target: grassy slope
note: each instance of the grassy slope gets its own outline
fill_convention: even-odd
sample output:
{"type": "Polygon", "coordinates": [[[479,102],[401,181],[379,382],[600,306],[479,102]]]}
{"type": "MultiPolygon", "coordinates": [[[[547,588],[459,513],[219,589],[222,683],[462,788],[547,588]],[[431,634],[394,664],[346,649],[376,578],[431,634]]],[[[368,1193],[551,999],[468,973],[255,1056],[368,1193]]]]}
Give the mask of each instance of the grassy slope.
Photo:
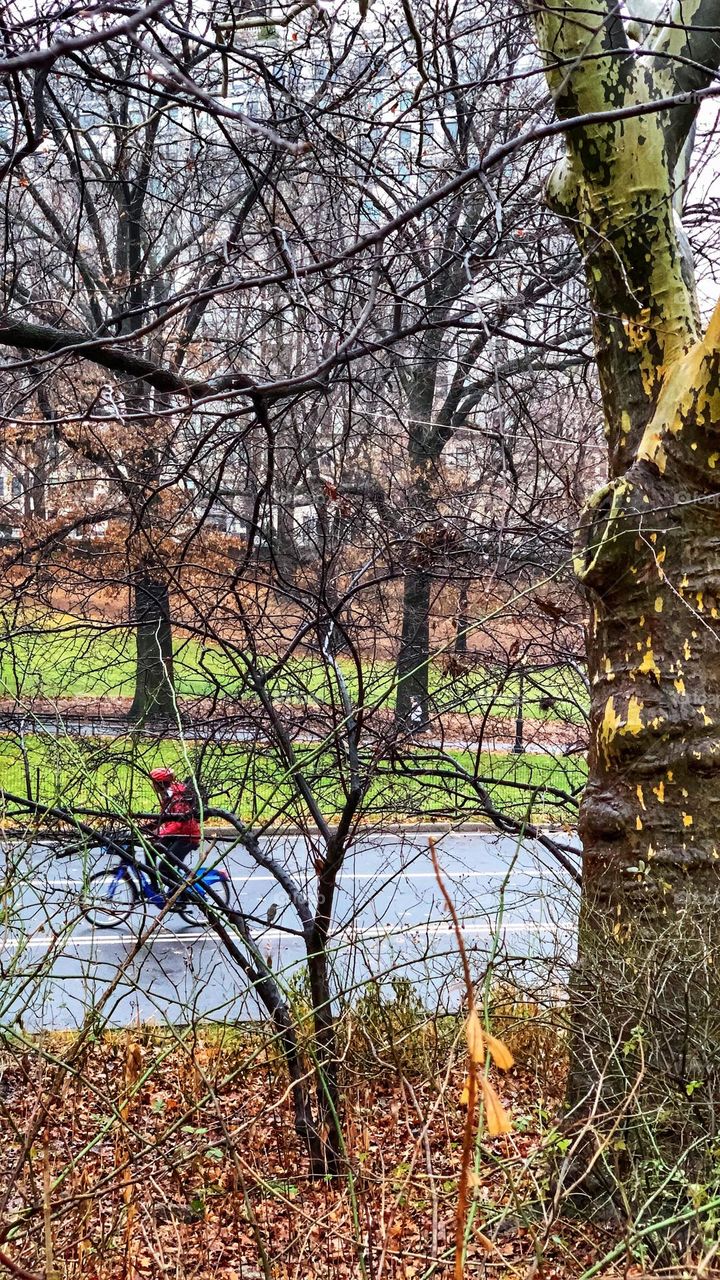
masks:
{"type": "MultiPolygon", "coordinates": [[[[124,736],[108,740],[51,737],[39,731],[22,737],[16,734],[0,737],[0,783],[7,792],[32,796],[47,804],[69,803],[102,810],[149,811],[155,804],[144,774],[160,761],[186,774],[197,771],[207,791],[219,802],[239,811],[247,821],[301,820],[304,816],[283,763],[267,751],[254,750],[246,744],[203,745],[169,740],[156,742],[124,736]]],[[[472,786],[457,776],[455,764],[482,780],[496,805],[521,817],[530,804],[534,815],[573,816],[545,787],[577,793],[585,778],[584,762],[537,755],[517,757],[484,751],[477,760],[471,753],[451,752],[444,759],[431,748],[421,748],[405,761],[403,775],[381,762],[366,762],[372,779],[363,809],[369,815],[423,818],[440,813],[474,817],[483,809],[472,786]]],[[[35,699],[130,697],[133,689],[134,643],[132,629],[85,624],[57,612],[42,619],[31,617],[6,635],[0,651],[0,676],[5,694],[30,707],[35,699]]],[[[485,668],[452,677],[433,664],[430,679],[437,712],[513,717],[517,707],[519,678],[485,668]]],[[[178,695],[184,699],[219,693],[221,699],[249,698],[241,654],[186,639],[177,641],[175,673],[178,695]]],[[[552,668],[525,677],[523,711],[526,720],[561,719],[578,724],[584,717],[584,693],[581,677],[571,669],[552,668]]],[[[334,674],[315,656],[293,656],[268,686],[275,701],[320,710],[338,700],[334,674]]],[[[300,744],[297,755],[326,817],[335,816],[342,806],[345,788],[342,766],[336,754],[300,744]]],[[[388,661],[367,665],[363,672],[365,706],[392,703],[394,666],[388,661]]],[[[358,674],[352,662],[339,659],[353,699],[358,700],[358,674]]]]}
{"type": "MultiPolygon", "coordinates": [[[[5,635],[0,652],[0,677],[4,694],[30,704],[36,698],[55,699],[77,697],[103,698],[132,696],[135,652],[133,631],[123,628],[107,629],[75,622],[72,618],[54,613],[40,625],[36,620],[5,635]]],[[[434,663],[429,677],[436,711],[446,713],[456,709],[465,714],[513,717],[518,705],[519,677],[486,667],[451,677],[434,663]]],[[[176,641],[175,676],[177,692],[180,698],[202,697],[217,693],[223,698],[249,697],[241,652],[223,651],[217,646],[204,646],[192,639],[176,641]]],[[[525,677],[522,709],[526,720],[560,720],[576,724],[583,722],[586,699],[582,679],[574,669],[555,667],[525,677]]],[[[326,704],[334,697],[334,677],[318,657],[293,656],[268,686],[277,701],[326,704]]],[[[390,661],[367,663],[363,671],[365,704],[374,705],[392,700],[394,671],[390,661]]],[[[358,679],[355,664],[342,657],[339,662],[353,698],[358,699],[358,679]]]]}
{"type": "MultiPolygon", "coordinates": [[[[305,815],[282,762],[269,753],[254,752],[245,744],[224,744],[207,748],[174,740],[53,738],[34,733],[21,740],[17,735],[0,737],[0,777],[5,791],[25,796],[29,787],[31,796],[47,804],[70,804],[112,812],[150,812],[155,806],[145,772],[159,762],[176,768],[182,775],[197,771],[214,802],[237,810],[246,821],[301,821],[305,815]]],[[[545,788],[577,793],[585,779],[584,762],[543,755],[516,756],[486,752],[477,759],[470,753],[455,752],[443,757],[425,749],[404,759],[404,774],[376,764],[363,811],[368,816],[424,818],[434,815],[477,816],[483,809],[472,786],[458,776],[453,764],[479,777],[497,806],[520,817],[530,808],[535,815],[572,817],[572,808],[565,806],[545,788]]],[[[336,758],[306,746],[298,749],[299,760],[326,817],[333,818],[343,805],[344,781],[336,758]]]]}

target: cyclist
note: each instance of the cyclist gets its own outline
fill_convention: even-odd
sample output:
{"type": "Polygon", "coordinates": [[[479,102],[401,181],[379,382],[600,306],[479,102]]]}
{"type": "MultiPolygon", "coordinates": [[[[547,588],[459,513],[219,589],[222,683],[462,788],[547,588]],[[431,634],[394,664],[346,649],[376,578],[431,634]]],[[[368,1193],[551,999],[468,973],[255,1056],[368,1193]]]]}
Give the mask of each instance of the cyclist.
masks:
{"type": "Polygon", "coordinates": [[[196,796],[192,786],[177,779],[173,769],[161,767],[151,770],[149,776],[160,805],[160,813],[156,824],[148,833],[152,838],[152,847],[158,855],[158,869],[168,885],[174,888],[177,884],[177,874],[184,880],[190,872],[185,859],[199,849],[201,830],[196,811],[196,796]]]}

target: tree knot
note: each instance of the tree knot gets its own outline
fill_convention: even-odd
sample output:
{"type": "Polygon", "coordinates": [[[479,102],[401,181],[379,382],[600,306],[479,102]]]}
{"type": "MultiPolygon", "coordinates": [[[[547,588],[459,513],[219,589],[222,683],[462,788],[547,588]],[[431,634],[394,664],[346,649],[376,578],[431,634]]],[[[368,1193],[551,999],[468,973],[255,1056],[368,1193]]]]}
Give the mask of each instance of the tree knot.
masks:
{"type": "Polygon", "coordinates": [[[627,561],[629,549],[637,534],[638,514],[635,508],[635,485],[624,476],[601,487],[589,499],[582,513],[574,547],[573,564],[577,578],[583,586],[599,590],[609,581],[621,561],[627,561]]]}

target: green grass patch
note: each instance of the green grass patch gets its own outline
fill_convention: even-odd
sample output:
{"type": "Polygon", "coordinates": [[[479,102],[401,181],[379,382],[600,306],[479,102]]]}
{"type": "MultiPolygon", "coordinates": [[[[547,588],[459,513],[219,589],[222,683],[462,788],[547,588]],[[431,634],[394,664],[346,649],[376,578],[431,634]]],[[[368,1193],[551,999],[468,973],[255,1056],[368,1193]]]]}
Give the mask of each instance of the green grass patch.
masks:
{"type": "MultiPolygon", "coordinates": [[[[58,737],[38,733],[22,736],[11,734],[0,736],[0,786],[6,794],[30,798],[44,805],[89,809],[108,814],[149,813],[157,807],[146,772],[161,763],[173,767],[182,776],[195,774],[212,803],[238,813],[246,823],[305,823],[309,812],[281,759],[269,751],[254,750],[246,744],[204,744],[126,736],[114,739],[58,737]]],[[[368,782],[362,813],[370,819],[426,820],[438,816],[469,820],[484,814],[483,791],[495,806],[517,817],[573,819],[573,803],[587,778],[585,762],[577,758],[562,759],[550,755],[458,752],[443,754],[426,746],[391,762],[369,758],[361,762],[368,782]]],[[[341,812],[348,792],[348,779],[337,755],[308,745],[297,747],[297,762],[324,816],[330,821],[341,812]]]]}
{"type": "MultiPolygon", "coordinates": [[[[99,700],[132,696],[134,691],[135,641],[132,627],[107,627],[77,621],[67,615],[55,614],[29,617],[7,629],[0,641],[0,677],[3,693],[29,706],[38,698],[52,700],[86,697],[99,700]]],[[[450,676],[437,661],[430,664],[429,685],[434,714],[491,715],[509,719],[516,715],[522,691],[522,715],[531,721],[560,720],[579,725],[586,717],[587,695],[583,676],[572,666],[555,666],[519,673],[488,665],[450,676]]],[[[222,647],[176,636],[174,667],[176,691],[180,699],[217,696],[222,700],[257,699],[247,672],[244,651],[233,646],[222,647]]],[[[273,660],[266,656],[254,659],[261,672],[268,677],[268,693],[277,702],[326,707],[338,704],[337,675],[320,655],[291,655],[275,673],[273,660]]],[[[394,702],[394,664],[388,660],[364,661],[361,678],[354,662],[342,656],[337,660],[354,703],[361,699],[367,707],[394,702]]]]}

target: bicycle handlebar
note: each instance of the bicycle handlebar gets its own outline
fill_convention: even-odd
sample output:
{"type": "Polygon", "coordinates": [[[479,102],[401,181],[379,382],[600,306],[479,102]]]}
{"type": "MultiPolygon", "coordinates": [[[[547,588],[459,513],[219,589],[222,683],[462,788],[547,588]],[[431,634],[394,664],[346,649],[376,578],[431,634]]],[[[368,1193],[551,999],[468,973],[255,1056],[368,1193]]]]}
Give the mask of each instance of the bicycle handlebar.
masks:
{"type": "Polygon", "coordinates": [[[95,841],[90,838],[80,841],[75,841],[67,845],[56,847],[56,855],[58,859],[65,859],[73,857],[95,847],[103,847],[111,850],[118,850],[122,847],[126,847],[130,842],[135,843],[135,839],[129,831],[116,835],[100,832],[95,841]]]}

